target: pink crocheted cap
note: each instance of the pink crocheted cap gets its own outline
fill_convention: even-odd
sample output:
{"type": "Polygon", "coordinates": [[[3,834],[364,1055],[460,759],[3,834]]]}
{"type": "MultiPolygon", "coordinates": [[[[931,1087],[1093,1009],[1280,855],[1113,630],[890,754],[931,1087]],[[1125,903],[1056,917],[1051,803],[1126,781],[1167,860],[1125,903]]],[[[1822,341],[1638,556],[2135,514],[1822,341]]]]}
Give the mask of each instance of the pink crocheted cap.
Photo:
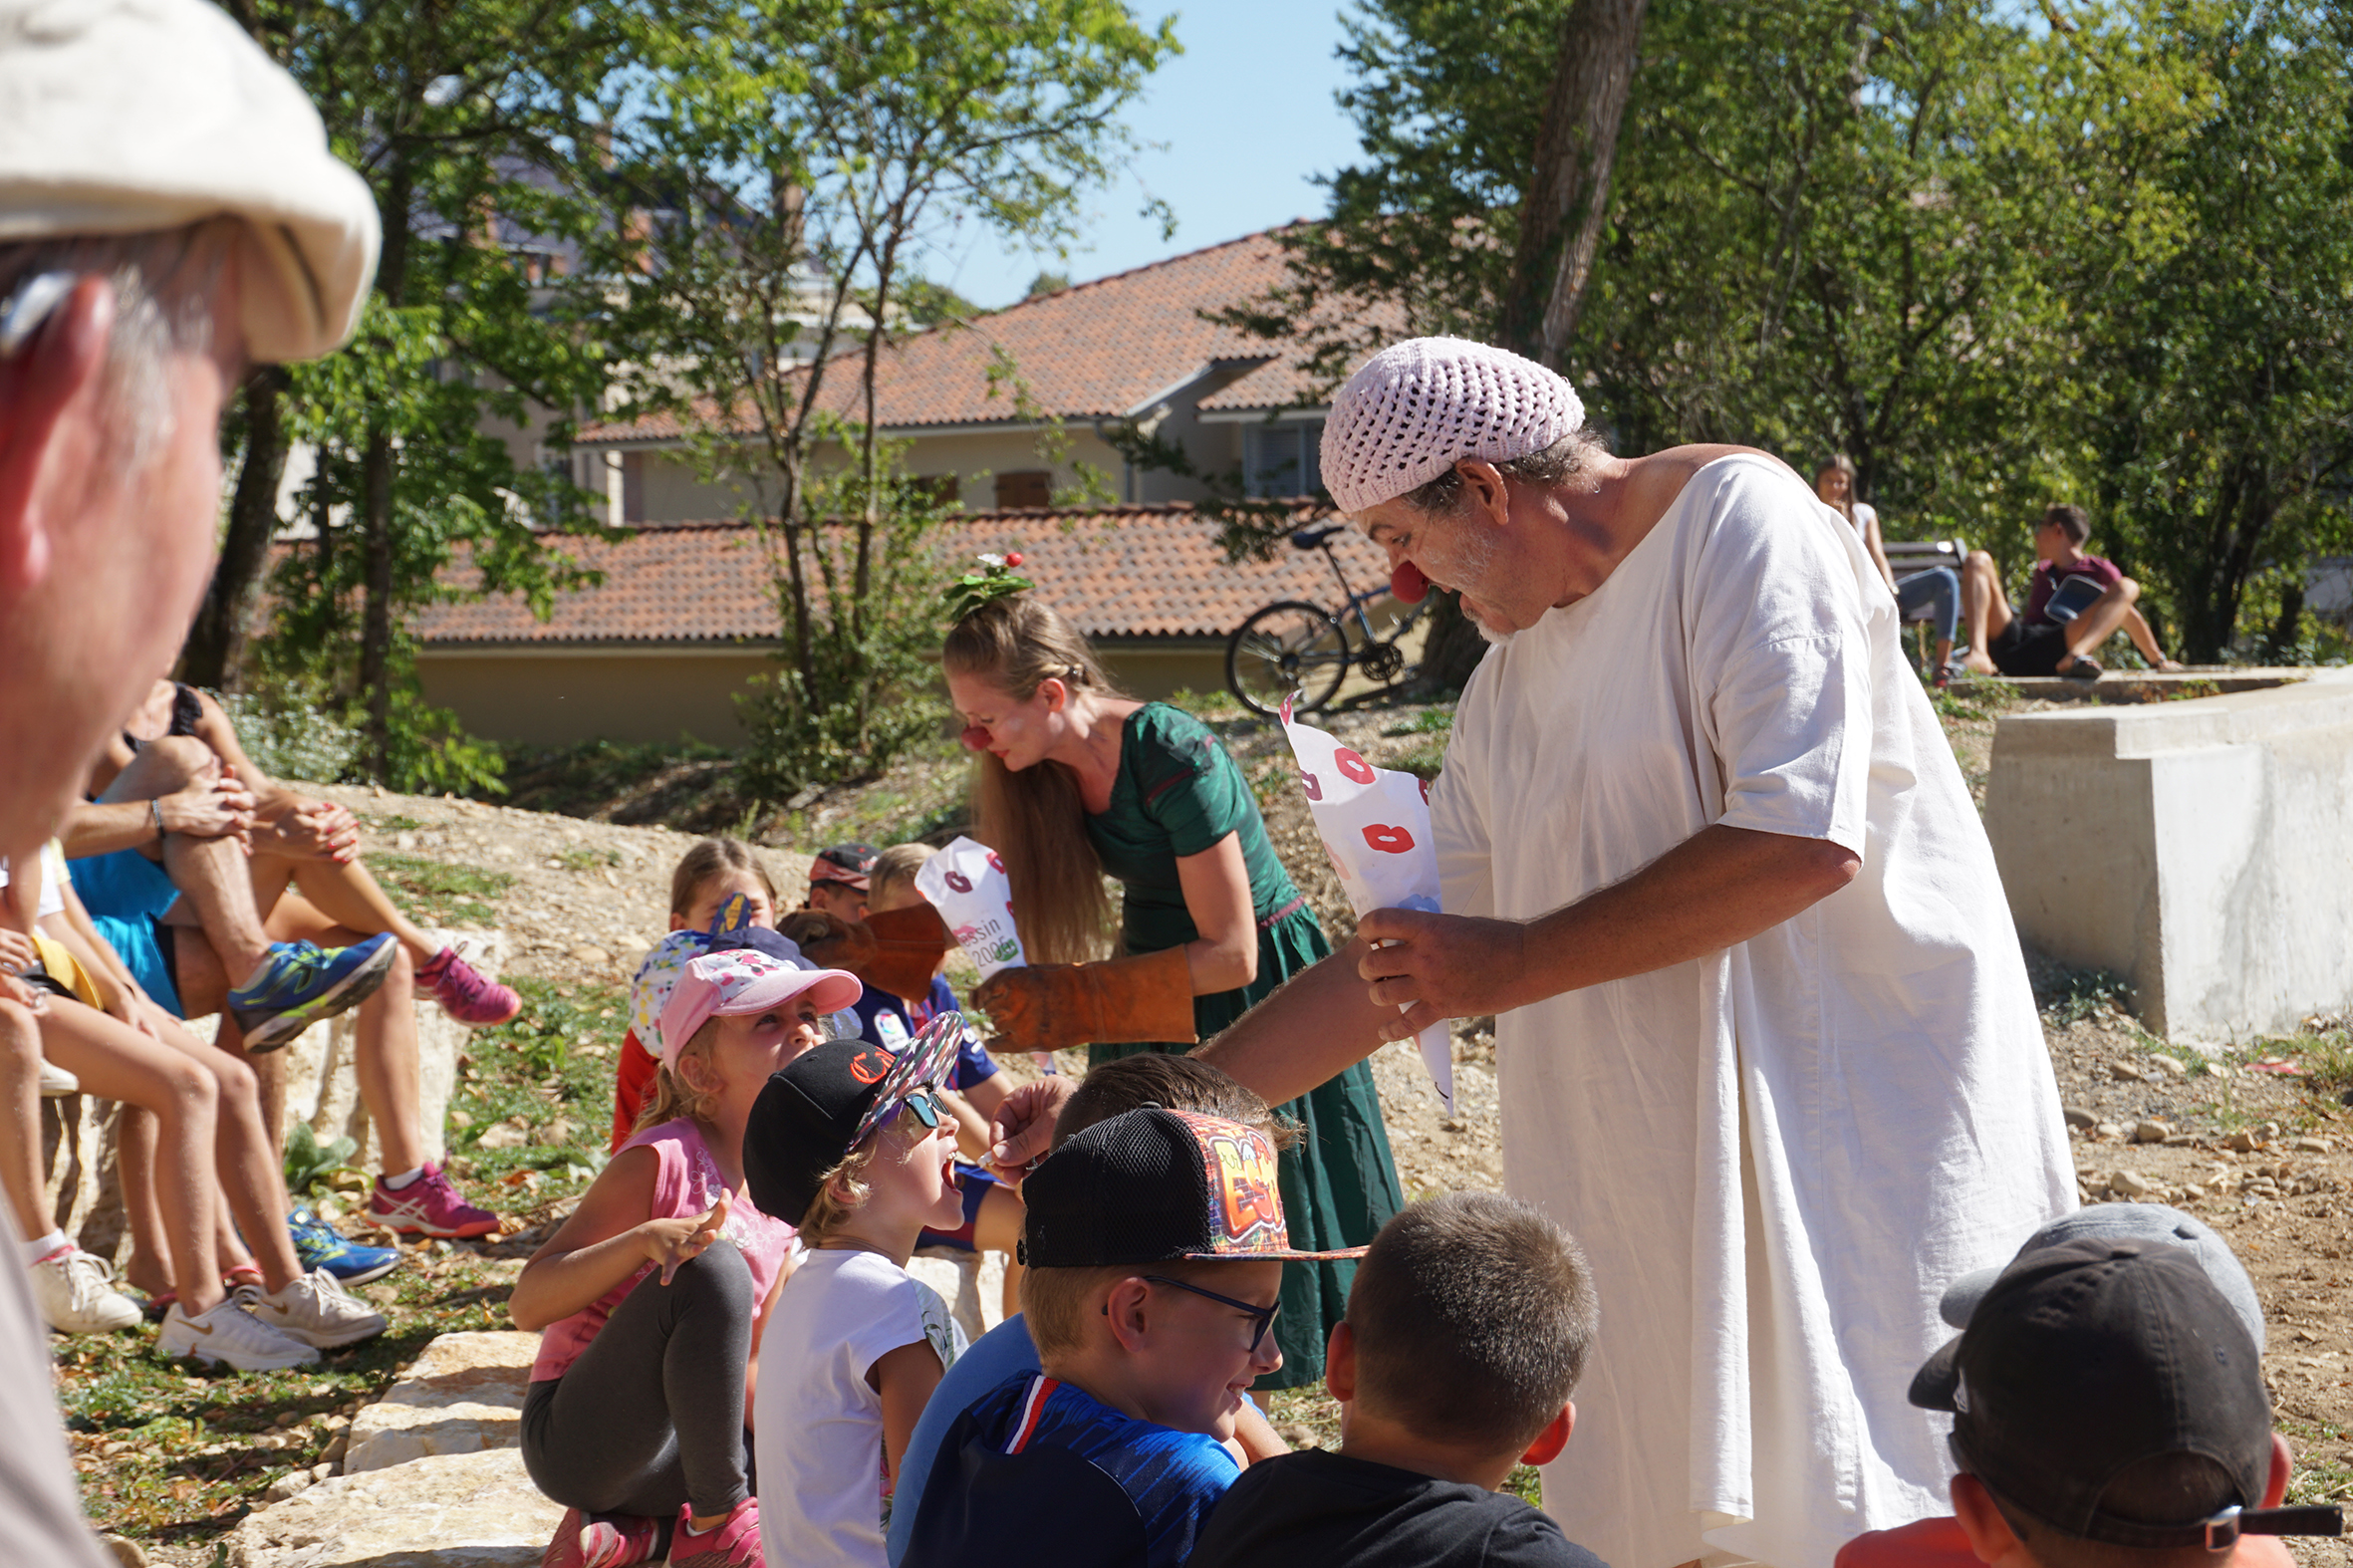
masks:
{"type": "Polygon", "coordinates": [[[1502,462],[1540,451],[1582,427],[1584,406],[1571,385],[1556,373],[1508,351],[1462,339],[1428,336],[1399,343],[1377,353],[1353,374],[1336,398],[1321,438],[1322,477],[1342,512],[1356,513],[1420,487],[1467,457],[1502,462]]]}

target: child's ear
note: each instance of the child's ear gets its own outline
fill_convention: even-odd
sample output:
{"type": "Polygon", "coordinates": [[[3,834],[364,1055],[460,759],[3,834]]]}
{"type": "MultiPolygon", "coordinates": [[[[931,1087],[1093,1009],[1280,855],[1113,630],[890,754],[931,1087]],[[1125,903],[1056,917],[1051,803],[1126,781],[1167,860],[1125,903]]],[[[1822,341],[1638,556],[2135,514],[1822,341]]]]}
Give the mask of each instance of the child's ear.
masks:
{"type": "Polygon", "coordinates": [[[1129,1276],[1114,1282],[1102,1310],[1115,1337],[1124,1351],[1135,1353],[1141,1350],[1149,1333],[1149,1321],[1146,1309],[1152,1290],[1140,1276],[1129,1276]]]}
{"type": "Polygon", "coordinates": [[[1561,1453],[1570,1437],[1575,1422],[1575,1408],[1573,1402],[1564,1405],[1563,1409],[1529,1445],[1522,1456],[1523,1462],[1538,1466],[1549,1463],[1561,1453]]]}
{"type": "Polygon", "coordinates": [[[1346,1404],[1354,1401],[1357,1370],[1355,1364],[1353,1333],[1349,1324],[1344,1319],[1334,1325],[1328,1340],[1325,1380],[1327,1391],[1334,1400],[1346,1404]]]}

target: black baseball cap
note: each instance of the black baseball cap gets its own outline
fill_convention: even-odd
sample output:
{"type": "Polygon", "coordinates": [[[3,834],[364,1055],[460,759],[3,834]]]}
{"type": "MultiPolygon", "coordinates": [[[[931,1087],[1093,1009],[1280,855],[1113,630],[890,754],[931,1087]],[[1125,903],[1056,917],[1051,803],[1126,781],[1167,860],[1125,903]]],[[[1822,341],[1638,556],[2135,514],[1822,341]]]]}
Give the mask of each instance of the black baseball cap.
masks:
{"type": "Polygon", "coordinates": [[[817,1197],[822,1179],[877,1126],[883,1111],[917,1087],[939,1083],[964,1026],[961,1014],[943,1011],[897,1052],[857,1039],[827,1041],[812,1048],[769,1077],[746,1120],[741,1159],[751,1199],[763,1214],[797,1224],[817,1197]]]}
{"type": "Polygon", "coordinates": [[[1275,1153],[1267,1139],[1252,1127],[1218,1118],[1146,1106],[1100,1122],[1072,1136],[1043,1161],[1022,1186],[1026,1215],[1020,1262],[1036,1267],[1080,1267],[1196,1259],[1235,1260],[1312,1260],[1358,1258],[1366,1247],[1310,1252],[1291,1248],[1277,1185],[1275,1153]]]}
{"type": "Polygon", "coordinates": [[[809,875],[811,883],[832,882],[850,887],[860,892],[870,892],[871,872],[880,852],[873,846],[860,841],[824,848],[813,860],[809,875]]]}
{"type": "Polygon", "coordinates": [[[2338,1509],[2260,1508],[2271,1463],[2271,1420],[2256,1347],[2237,1311],[2190,1251],[2158,1241],[2088,1236],[2020,1254],[1974,1305],[1965,1330],[1927,1361],[1910,1386],[1913,1405],[1955,1413],[1954,1457],[1999,1500],[2068,1537],[2138,1548],[2227,1547],[2242,1533],[2336,1535],[2342,1530],[2338,1509]],[[2234,1499],[2196,1519],[2156,1520],[2124,1517],[2102,1506],[2110,1484],[2137,1462],[2174,1454],[2202,1454],[2229,1476],[2234,1499]]]}

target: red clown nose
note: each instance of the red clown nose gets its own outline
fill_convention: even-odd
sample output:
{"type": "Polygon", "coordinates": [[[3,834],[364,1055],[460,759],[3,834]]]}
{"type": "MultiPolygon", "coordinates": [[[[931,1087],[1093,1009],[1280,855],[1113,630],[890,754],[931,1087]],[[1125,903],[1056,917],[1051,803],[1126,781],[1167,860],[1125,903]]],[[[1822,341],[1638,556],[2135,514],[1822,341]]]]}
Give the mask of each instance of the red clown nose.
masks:
{"type": "Polygon", "coordinates": [[[968,726],[962,730],[959,738],[966,747],[976,752],[985,750],[991,738],[990,732],[986,728],[979,726],[968,726]]]}
{"type": "Polygon", "coordinates": [[[1431,585],[1425,574],[1409,559],[1401,563],[1392,573],[1392,593],[1395,598],[1404,604],[1419,604],[1427,595],[1431,585]]]}

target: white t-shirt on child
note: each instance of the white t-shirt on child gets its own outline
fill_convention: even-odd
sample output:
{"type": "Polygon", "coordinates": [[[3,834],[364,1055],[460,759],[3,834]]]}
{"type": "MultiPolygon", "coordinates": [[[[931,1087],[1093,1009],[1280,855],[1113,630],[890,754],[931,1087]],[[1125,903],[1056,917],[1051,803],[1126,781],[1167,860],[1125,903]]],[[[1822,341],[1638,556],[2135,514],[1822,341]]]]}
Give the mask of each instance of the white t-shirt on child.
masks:
{"type": "Polygon", "coordinates": [[[885,1257],[869,1251],[821,1249],[804,1254],[780,1294],[762,1336],[753,1424],[764,1554],[768,1563],[810,1568],[887,1568],[885,1540],[893,1499],[884,1464],[882,1406],[867,1373],[884,1354],[918,1341],[929,1341],[944,1369],[964,1350],[964,1338],[939,1295],[885,1257]]]}

